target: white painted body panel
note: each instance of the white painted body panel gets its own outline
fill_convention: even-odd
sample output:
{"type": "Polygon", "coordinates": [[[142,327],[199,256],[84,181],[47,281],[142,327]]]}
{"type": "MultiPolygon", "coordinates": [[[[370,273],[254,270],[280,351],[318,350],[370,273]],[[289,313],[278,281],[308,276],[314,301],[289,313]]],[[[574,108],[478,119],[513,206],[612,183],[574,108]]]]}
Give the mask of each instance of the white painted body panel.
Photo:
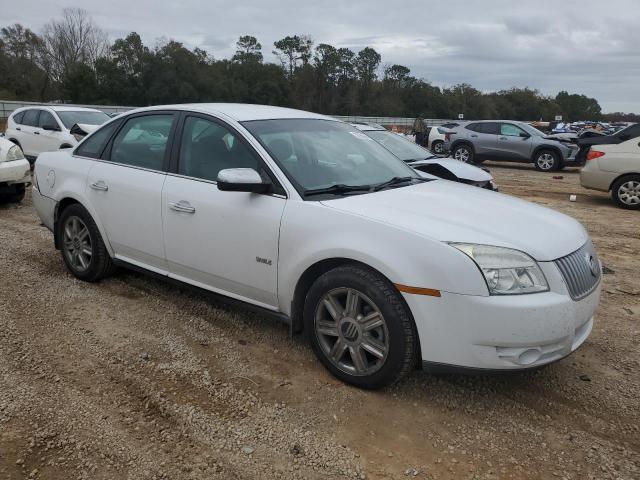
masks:
{"type": "Polygon", "coordinates": [[[238,123],[239,118],[327,118],[293,110],[252,106],[199,105],[172,107],[210,113],[232,124],[249,141],[283,185],[288,198],[217,190],[215,183],[162,174],[73,156],[70,151],[43,154],[35,165],[40,188],[33,201],[46,226],[53,225],[54,204],[70,196],[85,206],[96,221],[111,255],[186,282],[289,315],[297,281],[307,268],[324,259],[345,258],[366,264],[397,284],[441,290],[441,298],[403,294],[415,320],[424,361],[480,368],[522,368],[523,364],[512,361],[525,349],[539,349],[546,352],[535,365],[556,360],[576,349],[588,336],[599,299],[599,288],[580,301],[572,301],[554,260],[575,251],[589,240],[581,224],[562,214],[506,195],[441,180],[373,193],[323,201],[303,201],[266,152],[238,123]],[[539,262],[550,285],[550,292],[526,295],[490,296],[485,281],[475,264],[465,254],[445,243],[450,241],[496,245],[524,251],[539,262]],[[169,204],[187,200],[195,210],[194,214],[172,211],[169,204]],[[110,190],[97,192],[88,185],[103,180],[110,190]],[[46,181],[55,171],[55,183],[46,181]]]}
{"type": "Polygon", "coordinates": [[[245,301],[251,301],[263,307],[277,310],[277,270],[280,221],[287,200],[279,197],[238,192],[221,192],[214,183],[169,175],[165,183],[162,198],[162,210],[166,255],[171,276],[245,301]],[[188,202],[195,212],[179,212],[172,209],[171,203],[188,202]],[[267,263],[258,262],[257,257],[264,259],[267,263]]]}

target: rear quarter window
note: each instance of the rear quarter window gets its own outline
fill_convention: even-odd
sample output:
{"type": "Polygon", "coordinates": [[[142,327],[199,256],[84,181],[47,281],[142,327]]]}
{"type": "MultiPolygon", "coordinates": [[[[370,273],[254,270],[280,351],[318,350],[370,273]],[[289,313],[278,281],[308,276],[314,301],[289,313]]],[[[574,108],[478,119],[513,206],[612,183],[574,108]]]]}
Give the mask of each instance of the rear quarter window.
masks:
{"type": "Polygon", "coordinates": [[[13,121],[18,124],[22,124],[22,120],[24,116],[25,112],[26,111],[20,111],[12,116],[13,121]]]}

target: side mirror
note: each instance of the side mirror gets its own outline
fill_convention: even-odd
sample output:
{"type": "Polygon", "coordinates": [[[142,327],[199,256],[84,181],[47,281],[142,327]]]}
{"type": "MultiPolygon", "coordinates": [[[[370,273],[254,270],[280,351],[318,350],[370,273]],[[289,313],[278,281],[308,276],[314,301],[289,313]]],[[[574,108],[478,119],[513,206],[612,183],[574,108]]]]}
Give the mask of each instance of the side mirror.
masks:
{"type": "Polygon", "coordinates": [[[42,126],[43,129],[47,131],[61,131],[61,129],[58,125],[50,123],[51,124],[46,124],[42,126]]]}
{"type": "Polygon", "coordinates": [[[273,185],[269,182],[265,182],[257,171],[251,168],[233,168],[221,170],[218,174],[217,179],[218,189],[222,191],[248,192],[253,193],[267,193],[273,185]]]}
{"type": "Polygon", "coordinates": [[[532,136],[525,132],[520,132],[519,136],[522,138],[527,139],[531,137],[532,136]]]}

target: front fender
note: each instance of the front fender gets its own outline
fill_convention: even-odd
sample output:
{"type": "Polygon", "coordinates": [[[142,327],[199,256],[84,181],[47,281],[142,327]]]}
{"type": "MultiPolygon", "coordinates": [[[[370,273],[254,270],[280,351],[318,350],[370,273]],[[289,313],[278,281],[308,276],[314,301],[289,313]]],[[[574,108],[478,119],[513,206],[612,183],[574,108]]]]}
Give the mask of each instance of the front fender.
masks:
{"type": "Polygon", "coordinates": [[[289,315],[297,281],[309,267],[323,260],[338,258],[347,258],[367,265],[377,270],[393,283],[454,293],[484,296],[488,295],[486,284],[474,263],[463,253],[445,243],[381,222],[332,208],[317,202],[289,201],[286,205],[281,226],[280,251],[278,270],[278,291],[279,305],[282,311],[289,315]]]}

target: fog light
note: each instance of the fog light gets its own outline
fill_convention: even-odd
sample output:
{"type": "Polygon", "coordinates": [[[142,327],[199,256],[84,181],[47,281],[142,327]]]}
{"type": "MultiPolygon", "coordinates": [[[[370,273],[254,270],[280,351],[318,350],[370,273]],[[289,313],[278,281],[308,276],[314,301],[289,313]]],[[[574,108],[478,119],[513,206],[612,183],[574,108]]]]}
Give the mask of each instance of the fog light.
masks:
{"type": "Polygon", "coordinates": [[[518,363],[522,365],[529,365],[535,363],[541,356],[542,352],[538,349],[527,349],[518,356],[518,363]]]}

